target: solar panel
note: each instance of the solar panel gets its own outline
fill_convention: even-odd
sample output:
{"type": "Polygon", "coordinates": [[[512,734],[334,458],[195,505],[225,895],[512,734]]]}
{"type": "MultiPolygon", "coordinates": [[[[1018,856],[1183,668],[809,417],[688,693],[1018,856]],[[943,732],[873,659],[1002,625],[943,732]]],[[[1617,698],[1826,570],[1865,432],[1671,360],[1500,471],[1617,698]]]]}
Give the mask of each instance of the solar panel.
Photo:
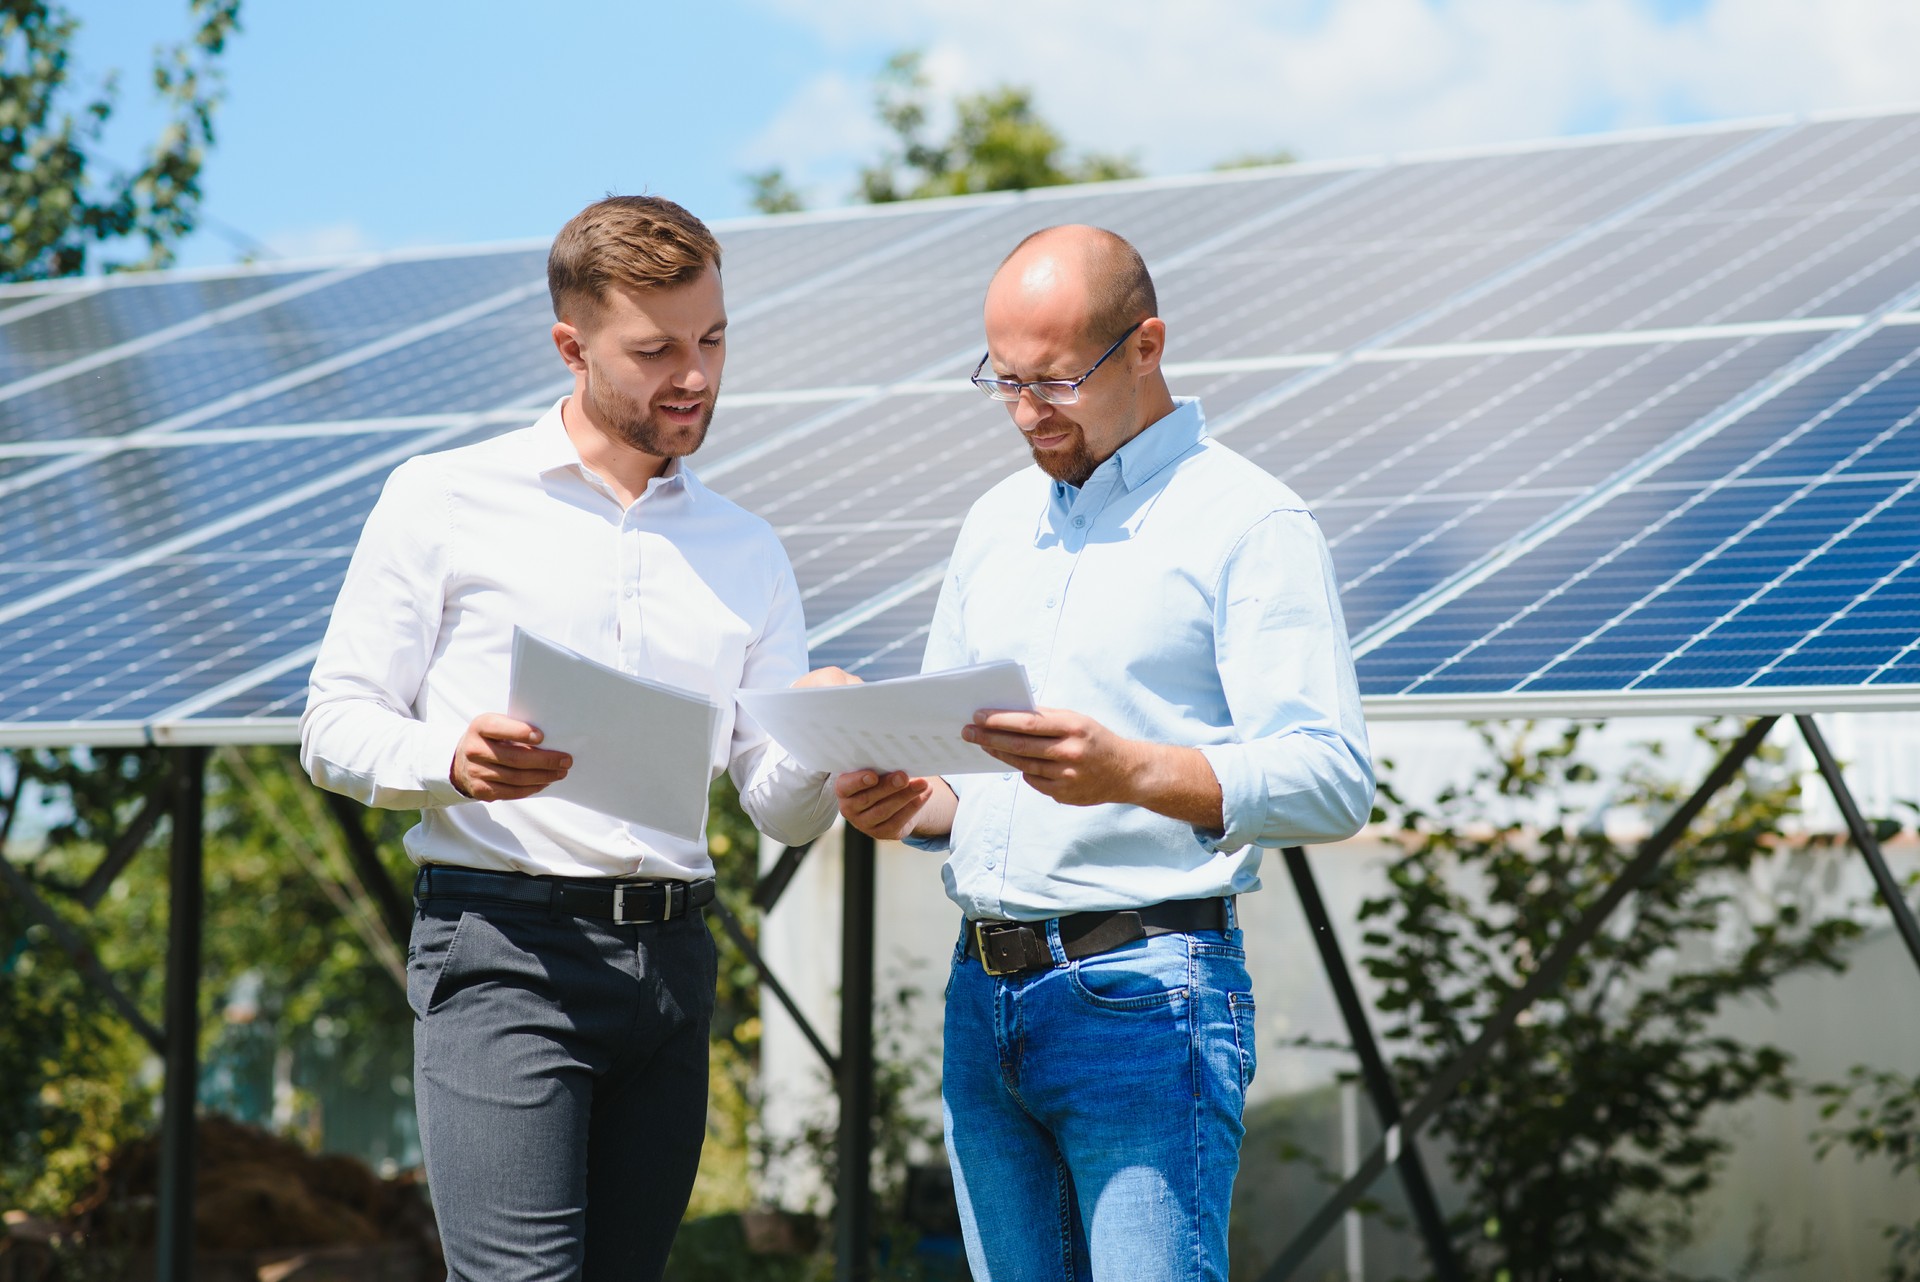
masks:
{"type": "MultiPolygon", "coordinates": [[[[1154,269],[1169,327],[1174,391],[1203,397],[1214,434],[1288,481],[1314,508],[1331,544],[1370,711],[1375,716],[1920,706],[1920,314],[1920,113],[1671,131],[1445,155],[1121,183],[720,224],[732,324],[727,391],[696,471],[779,529],[801,581],[815,659],[877,677],[916,670],[949,547],[971,501],[1027,459],[1004,414],[963,382],[982,348],[977,309],[989,273],[1022,234],[1060,221],[1095,221],[1133,238],[1154,269]]],[[[360,527],[385,476],[400,459],[526,424],[568,385],[550,345],[541,246],[519,245],[303,266],[0,288],[0,743],[268,740],[292,737],[309,665],[360,527]]]]}

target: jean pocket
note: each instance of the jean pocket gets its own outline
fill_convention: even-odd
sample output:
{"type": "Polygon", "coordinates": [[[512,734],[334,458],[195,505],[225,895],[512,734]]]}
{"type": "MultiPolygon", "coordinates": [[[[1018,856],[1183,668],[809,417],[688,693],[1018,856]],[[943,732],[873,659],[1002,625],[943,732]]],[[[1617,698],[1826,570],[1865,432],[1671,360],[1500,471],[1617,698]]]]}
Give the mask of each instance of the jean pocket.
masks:
{"type": "Polygon", "coordinates": [[[1241,1087],[1243,1093],[1251,1086],[1257,1067],[1257,1048],[1255,1032],[1256,1005],[1252,993],[1228,993],[1228,1002],[1239,1056],[1241,1087]]]}
{"type": "Polygon", "coordinates": [[[1165,935],[1142,940],[1111,951],[1081,958],[1068,965],[1069,984],[1080,999],[1097,1008],[1118,1011],[1162,1009],[1189,996],[1191,979],[1187,940],[1181,935],[1165,935]]]}
{"type": "Polygon", "coordinates": [[[462,910],[456,918],[424,913],[416,916],[411,938],[406,972],[408,1003],[417,1018],[423,1018],[437,1008],[444,997],[452,962],[474,914],[462,910]]]}

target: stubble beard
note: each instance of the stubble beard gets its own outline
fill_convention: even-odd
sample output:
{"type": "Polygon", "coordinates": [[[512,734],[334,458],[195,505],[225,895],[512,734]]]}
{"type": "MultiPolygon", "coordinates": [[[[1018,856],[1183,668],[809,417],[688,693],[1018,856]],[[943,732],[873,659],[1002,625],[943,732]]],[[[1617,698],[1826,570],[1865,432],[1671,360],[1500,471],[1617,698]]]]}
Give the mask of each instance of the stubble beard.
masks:
{"type": "Polygon", "coordinates": [[[1030,452],[1037,466],[1052,479],[1062,482],[1077,489],[1083,486],[1098,467],[1088,450],[1084,433],[1077,425],[1071,428],[1071,438],[1065,449],[1046,452],[1030,447],[1030,452]]]}
{"type": "Polygon", "coordinates": [[[714,413],[719,388],[716,383],[704,397],[704,409],[697,423],[688,428],[664,421],[654,410],[616,388],[604,386],[601,381],[589,378],[585,397],[594,420],[629,447],[657,457],[668,458],[684,457],[697,451],[703,443],[714,413]]]}

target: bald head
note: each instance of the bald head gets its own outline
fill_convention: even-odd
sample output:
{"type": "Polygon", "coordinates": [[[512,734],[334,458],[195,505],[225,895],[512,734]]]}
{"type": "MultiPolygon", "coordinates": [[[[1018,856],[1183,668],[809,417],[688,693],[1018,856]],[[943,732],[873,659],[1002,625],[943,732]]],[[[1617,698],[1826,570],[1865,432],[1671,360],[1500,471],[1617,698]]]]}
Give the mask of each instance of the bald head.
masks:
{"type": "Polygon", "coordinates": [[[1007,302],[1026,307],[1042,306],[1074,312],[1084,335],[1102,344],[1112,341],[1133,324],[1157,314],[1157,300],[1152,280],[1139,253],[1128,241],[1111,231],[1086,225],[1061,225],[1037,231],[1020,242],[1001,264],[990,287],[989,298],[999,293],[1007,302]]]}

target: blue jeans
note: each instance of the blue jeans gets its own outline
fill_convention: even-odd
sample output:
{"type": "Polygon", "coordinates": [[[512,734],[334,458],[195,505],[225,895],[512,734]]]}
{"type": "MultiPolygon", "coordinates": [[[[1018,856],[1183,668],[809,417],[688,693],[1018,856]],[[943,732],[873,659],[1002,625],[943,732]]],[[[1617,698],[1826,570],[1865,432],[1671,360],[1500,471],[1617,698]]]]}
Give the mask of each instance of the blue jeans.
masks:
{"type": "MultiPolygon", "coordinates": [[[[970,1266],[980,1282],[1192,1282],[1227,1279],[1228,1214],[1242,1136],[1244,1098],[1255,1069],[1254,1008],[1240,930],[1159,935],[1041,972],[994,978],[956,948],[947,995],[943,1087],[946,1134],[970,1266]]],[[[1047,924],[1055,960],[1064,961],[1056,922],[1047,924]]]]}

